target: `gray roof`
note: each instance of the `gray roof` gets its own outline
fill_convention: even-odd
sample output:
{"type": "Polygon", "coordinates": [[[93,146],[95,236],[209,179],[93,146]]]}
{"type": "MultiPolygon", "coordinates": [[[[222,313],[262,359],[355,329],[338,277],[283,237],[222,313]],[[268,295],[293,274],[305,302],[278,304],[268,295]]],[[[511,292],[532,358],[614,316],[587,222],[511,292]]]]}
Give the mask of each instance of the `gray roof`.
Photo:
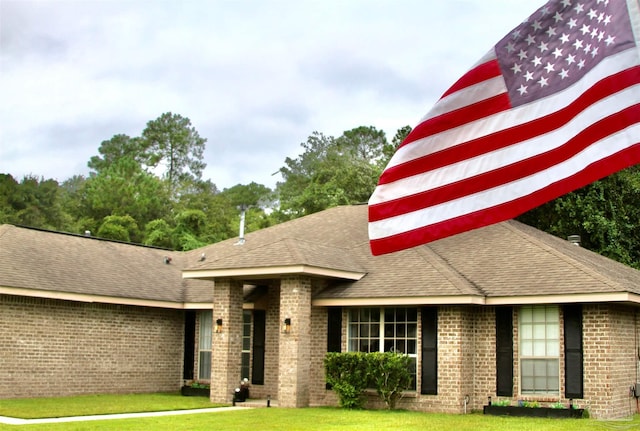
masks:
{"type": "Polygon", "coordinates": [[[400,252],[379,256],[370,254],[367,229],[367,206],[338,207],[246,234],[244,244],[239,245],[237,239],[231,239],[188,252],[176,252],[67,234],[63,234],[4,225],[0,226],[0,288],[16,288],[181,303],[208,302],[212,297],[212,281],[197,279],[201,274],[229,270],[239,278],[244,274],[270,274],[264,278],[274,277],[272,268],[299,266],[335,271],[329,287],[317,294],[313,300],[348,300],[377,298],[381,303],[390,298],[413,298],[427,302],[431,298],[500,298],[532,296],[626,293],[640,295],[640,272],[565,241],[515,221],[509,221],[464,233],[400,252]],[[343,276],[339,274],[360,274],[360,280],[343,276]],[[165,263],[165,257],[171,258],[171,263],[165,263]]]}
{"type": "MultiPolygon", "coordinates": [[[[65,293],[181,303],[185,302],[187,285],[192,285],[194,291],[201,291],[204,285],[211,287],[210,283],[197,280],[182,280],[181,271],[186,256],[182,253],[75,235],[57,233],[18,227],[10,225],[0,225],[0,287],[30,289],[65,293]],[[170,263],[165,263],[165,258],[171,258],[170,263]]],[[[212,297],[210,292],[206,300],[212,297]]]]}

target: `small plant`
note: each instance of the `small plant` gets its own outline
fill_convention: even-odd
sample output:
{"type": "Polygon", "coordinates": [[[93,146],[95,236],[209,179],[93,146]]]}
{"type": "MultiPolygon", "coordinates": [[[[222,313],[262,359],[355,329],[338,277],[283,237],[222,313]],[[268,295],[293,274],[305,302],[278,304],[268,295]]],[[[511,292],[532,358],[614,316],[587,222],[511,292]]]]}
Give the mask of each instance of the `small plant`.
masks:
{"type": "Polygon", "coordinates": [[[368,382],[366,357],[364,353],[356,352],[341,353],[331,352],[325,356],[324,362],[326,374],[326,381],[338,395],[339,405],[344,408],[353,409],[362,408],[364,404],[364,392],[367,387],[368,382]]]}
{"type": "Polygon", "coordinates": [[[193,381],[189,386],[193,388],[208,389],[210,389],[210,384],[206,383],[199,382],[197,381],[193,381]]]}
{"type": "Polygon", "coordinates": [[[504,407],[509,406],[511,405],[511,401],[508,399],[501,399],[503,400],[498,400],[494,402],[492,402],[492,405],[500,407],[504,407]]]}
{"type": "Polygon", "coordinates": [[[563,409],[567,407],[559,401],[551,405],[551,408],[556,409],[563,409]]]}
{"type": "Polygon", "coordinates": [[[375,353],[369,353],[367,362],[369,377],[372,385],[390,410],[395,409],[398,400],[402,398],[404,390],[411,387],[412,378],[409,369],[412,360],[409,356],[396,352],[375,353]]]}
{"type": "Polygon", "coordinates": [[[523,405],[524,407],[533,408],[539,408],[540,406],[539,402],[537,401],[523,401],[523,405]]]}

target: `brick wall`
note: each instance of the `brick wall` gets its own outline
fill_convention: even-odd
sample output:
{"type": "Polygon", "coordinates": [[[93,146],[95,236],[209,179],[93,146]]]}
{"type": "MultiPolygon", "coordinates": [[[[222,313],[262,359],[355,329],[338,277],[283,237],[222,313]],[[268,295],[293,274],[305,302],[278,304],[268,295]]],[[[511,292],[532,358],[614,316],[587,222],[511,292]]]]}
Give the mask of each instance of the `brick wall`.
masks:
{"type": "Polygon", "coordinates": [[[182,311],[116,305],[62,301],[0,295],[0,398],[77,395],[75,394],[175,391],[180,388],[182,380],[184,316],[182,311]]]}
{"type": "Polygon", "coordinates": [[[584,332],[583,345],[585,370],[584,377],[584,395],[592,416],[606,418],[626,417],[634,413],[636,408],[635,399],[630,396],[630,387],[637,380],[637,352],[638,346],[637,335],[639,331],[636,309],[620,305],[604,304],[584,306],[583,321],[584,332]]]}
{"type": "Polygon", "coordinates": [[[474,348],[473,367],[475,371],[473,392],[473,396],[469,407],[474,410],[481,410],[483,406],[487,404],[489,395],[495,400],[496,395],[496,338],[495,315],[495,308],[491,307],[476,308],[475,315],[474,342],[474,348]]]}
{"type": "Polygon", "coordinates": [[[309,405],[310,364],[311,356],[311,295],[312,291],[310,278],[302,276],[286,276],[281,279],[280,294],[280,322],[287,318],[291,318],[291,327],[289,333],[281,333],[279,345],[279,376],[278,401],[280,407],[303,407],[309,405]]]}

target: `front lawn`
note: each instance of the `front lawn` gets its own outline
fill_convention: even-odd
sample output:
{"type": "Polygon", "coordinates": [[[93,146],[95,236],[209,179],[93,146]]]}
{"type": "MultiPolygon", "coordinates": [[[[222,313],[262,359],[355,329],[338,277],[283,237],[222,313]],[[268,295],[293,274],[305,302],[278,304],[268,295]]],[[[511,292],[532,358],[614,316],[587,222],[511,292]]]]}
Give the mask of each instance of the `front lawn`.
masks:
{"type": "Polygon", "coordinates": [[[153,394],[139,394],[117,395],[110,394],[100,395],[92,395],[52,398],[37,398],[0,400],[0,416],[6,416],[27,419],[93,415],[123,413],[129,413],[192,409],[207,408],[219,406],[210,403],[209,399],[205,397],[184,397],[176,393],[155,393],[153,394]]]}
{"type": "MultiPolygon", "coordinates": [[[[636,415],[633,420],[603,421],[588,419],[533,419],[485,416],[481,414],[457,415],[433,414],[403,411],[369,410],[346,410],[334,408],[310,408],[296,409],[274,408],[260,408],[195,414],[132,419],[121,419],[18,426],[0,425],[0,431],[103,431],[115,429],[125,431],[138,430],[181,431],[214,430],[219,431],[248,429],[264,431],[287,430],[359,431],[382,430],[400,431],[423,430],[454,431],[470,430],[489,431],[581,431],[614,429],[620,431],[640,429],[640,416],[636,415]]],[[[21,410],[43,411],[44,405],[57,406],[58,412],[64,411],[76,415],[85,415],[91,412],[105,412],[104,408],[97,407],[93,404],[111,405],[110,410],[120,405],[119,412],[176,409],[207,407],[213,407],[206,399],[163,394],[151,395],[78,397],[32,400],[0,400],[0,415],[15,415],[19,404],[21,410]],[[137,404],[138,408],[131,408],[133,403],[137,404]]]]}

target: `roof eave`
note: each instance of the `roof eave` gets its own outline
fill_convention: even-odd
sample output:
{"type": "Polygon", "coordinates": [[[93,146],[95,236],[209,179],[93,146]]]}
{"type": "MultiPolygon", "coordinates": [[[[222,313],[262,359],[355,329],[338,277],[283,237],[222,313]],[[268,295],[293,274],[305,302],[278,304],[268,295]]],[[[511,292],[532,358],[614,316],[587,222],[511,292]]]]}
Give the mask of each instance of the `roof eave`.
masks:
{"type": "Polygon", "coordinates": [[[256,279],[268,277],[278,277],[288,275],[306,275],[327,278],[331,278],[355,281],[359,280],[367,274],[362,272],[320,267],[308,265],[288,265],[286,266],[254,267],[240,268],[207,269],[195,270],[183,270],[182,274],[183,278],[204,279],[227,278],[256,279]]]}

